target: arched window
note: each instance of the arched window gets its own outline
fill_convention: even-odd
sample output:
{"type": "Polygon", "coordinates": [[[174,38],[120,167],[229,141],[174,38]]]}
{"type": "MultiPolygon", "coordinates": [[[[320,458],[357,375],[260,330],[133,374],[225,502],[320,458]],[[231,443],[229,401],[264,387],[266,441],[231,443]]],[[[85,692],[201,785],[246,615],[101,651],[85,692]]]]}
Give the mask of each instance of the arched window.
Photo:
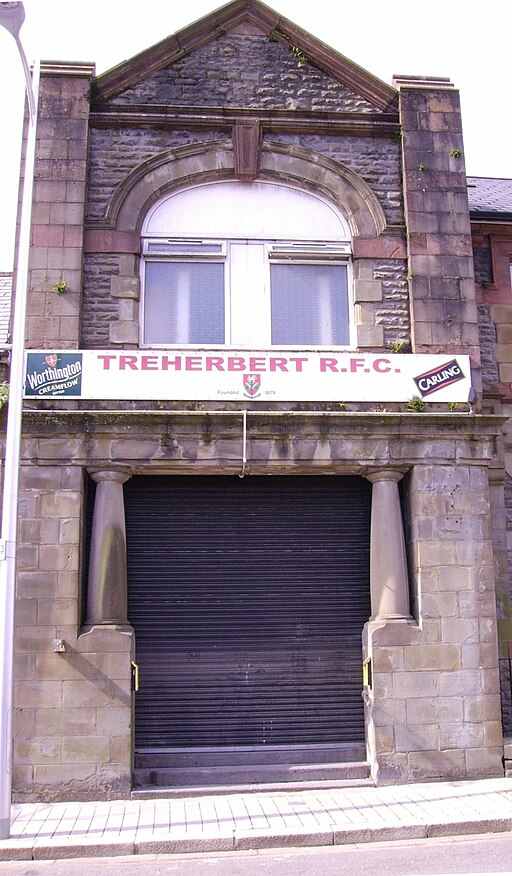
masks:
{"type": "Polygon", "coordinates": [[[143,275],[142,346],[227,345],[236,347],[299,346],[351,346],[350,237],[346,222],[334,206],[316,195],[279,184],[225,182],[197,186],[166,197],[150,210],[143,227],[143,275]]]}

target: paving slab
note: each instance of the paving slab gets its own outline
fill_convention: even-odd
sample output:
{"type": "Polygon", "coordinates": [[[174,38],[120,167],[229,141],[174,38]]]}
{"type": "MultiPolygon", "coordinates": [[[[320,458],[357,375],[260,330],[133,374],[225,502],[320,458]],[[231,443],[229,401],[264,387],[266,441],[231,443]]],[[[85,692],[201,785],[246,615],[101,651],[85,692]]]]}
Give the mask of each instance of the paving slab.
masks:
{"type": "Polygon", "coordinates": [[[273,792],[265,791],[216,795],[214,791],[203,796],[83,802],[13,804],[11,838],[0,841],[0,861],[139,855],[144,854],[214,852],[286,847],[323,846],[512,831],[512,778],[501,778],[381,787],[338,787],[273,792]]]}

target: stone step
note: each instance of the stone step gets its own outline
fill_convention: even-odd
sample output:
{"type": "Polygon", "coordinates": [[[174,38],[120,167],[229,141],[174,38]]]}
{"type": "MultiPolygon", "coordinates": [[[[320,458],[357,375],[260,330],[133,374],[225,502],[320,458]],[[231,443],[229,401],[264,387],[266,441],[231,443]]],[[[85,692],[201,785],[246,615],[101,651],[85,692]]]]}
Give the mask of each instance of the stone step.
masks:
{"type": "Polygon", "coordinates": [[[188,786],[178,788],[152,785],[133,788],[131,794],[131,799],[170,799],[219,795],[258,793],[275,793],[339,789],[359,787],[373,787],[373,783],[370,778],[335,779],[314,781],[267,782],[263,784],[252,784],[188,786]]]}
{"type": "Polygon", "coordinates": [[[351,763],[364,761],[366,757],[365,744],[334,744],[310,745],[238,746],[142,749],[135,752],[135,770],[163,768],[237,766],[293,764],[336,763],[351,763]]]}
{"type": "Polygon", "coordinates": [[[188,788],[209,788],[210,793],[222,787],[285,785],[307,783],[308,785],[322,783],[330,784],[341,781],[368,780],[369,772],[368,764],[363,761],[340,763],[272,764],[231,765],[191,767],[153,768],[136,769],[134,775],[134,791],[165,788],[174,790],[188,788]]]}

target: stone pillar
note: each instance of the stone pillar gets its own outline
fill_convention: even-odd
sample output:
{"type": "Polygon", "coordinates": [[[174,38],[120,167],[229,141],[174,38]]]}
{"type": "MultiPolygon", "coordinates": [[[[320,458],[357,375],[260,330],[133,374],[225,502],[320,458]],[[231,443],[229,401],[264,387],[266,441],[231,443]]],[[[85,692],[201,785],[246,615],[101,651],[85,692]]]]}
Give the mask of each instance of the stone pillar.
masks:
{"type": "Polygon", "coordinates": [[[89,96],[91,81],[94,75],[94,65],[68,62],[41,62],[41,74],[31,244],[29,290],[27,301],[27,322],[26,335],[28,347],[47,349],[75,349],[80,346],[81,304],[84,222],[84,211],[86,196],[90,101],[89,96]],[[56,284],[64,284],[65,294],[56,294],[56,284]]]}
{"type": "Polygon", "coordinates": [[[370,581],[372,620],[401,620],[410,618],[410,609],[407,565],[403,524],[398,485],[404,473],[392,468],[378,470],[366,475],[373,485],[372,499],[370,550],[370,581]]]}
{"type": "Polygon", "coordinates": [[[402,138],[403,180],[410,280],[410,300],[414,353],[433,353],[443,349],[448,355],[469,354],[473,361],[473,380],[478,389],[480,346],[473,269],[473,258],[459,93],[448,80],[407,76],[394,79],[394,84],[399,90],[399,109],[402,138]]]}
{"type": "MultiPolygon", "coordinates": [[[[384,469],[373,474],[375,496],[374,536],[384,534],[372,557],[374,617],[364,628],[363,653],[368,669],[364,691],[368,759],[374,781],[379,784],[440,779],[450,780],[502,776],[503,737],[501,732],[495,590],[496,571],[490,535],[488,472],[484,464],[461,464],[449,458],[440,462],[412,466],[408,480],[407,512],[411,554],[411,575],[417,590],[417,622],[410,618],[396,618],[397,611],[407,612],[402,589],[402,601],[384,598],[378,602],[386,587],[391,565],[396,564],[396,534],[391,536],[391,529],[397,530],[399,473],[384,469]],[[388,495],[394,489],[395,511],[388,495]],[[386,486],[381,479],[385,472],[389,480],[386,486]],[[388,519],[382,522],[384,510],[388,519]]],[[[451,452],[462,454],[460,442],[451,452]]],[[[444,441],[446,458],[451,455],[444,441]]]]}
{"type": "Polygon", "coordinates": [[[90,470],[91,477],[97,483],[94,508],[89,563],[86,622],[87,626],[106,624],[127,625],[127,589],[126,538],[123,487],[123,483],[129,479],[130,473],[125,470],[90,470]]]}

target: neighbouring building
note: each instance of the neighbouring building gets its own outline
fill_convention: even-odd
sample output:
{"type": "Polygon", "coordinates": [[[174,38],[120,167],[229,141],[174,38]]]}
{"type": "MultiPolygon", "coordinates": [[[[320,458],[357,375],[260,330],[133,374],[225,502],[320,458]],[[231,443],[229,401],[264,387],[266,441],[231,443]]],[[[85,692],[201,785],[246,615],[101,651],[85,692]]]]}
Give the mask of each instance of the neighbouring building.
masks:
{"type": "MultiPolygon", "coordinates": [[[[483,403],[487,410],[506,415],[507,419],[503,429],[498,452],[490,473],[494,502],[492,506],[493,538],[495,561],[503,718],[505,735],[512,738],[512,622],[510,576],[512,565],[512,441],[511,431],[512,397],[512,180],[469,177],[468,191],[473,243],[476,299],[478,310],[481,362],[484,385],[483,403]]],[[[512,758],[512,747],[509,742],[505,748],[505,766],[510,771],[512,758]]]]}
{"type": "Polygon", "coordinates": [[[9,335],[9,320],[11,308],[12,278],[12,273],[1,271],[0,274],[0,345],[4,346],[7,344],[9,335]]]}
{"type": "Polygon", "coordinates": [[[449,80],[403,76],[388,86],[256,0],[237,0],[100,76],[87,64],[42,63],[27,325],[27,374],[23,431],[17,587],[14,790],[19,801],[128,796],[133,786],[332,779],[366,773],[378,784],[503,775],[510,716],[511,613],[508,550],[512,470],[509,419],[512,376],[510,260],[512,251],[510,183],[470,179],[470,214],[458,93],[449,80]]]}

